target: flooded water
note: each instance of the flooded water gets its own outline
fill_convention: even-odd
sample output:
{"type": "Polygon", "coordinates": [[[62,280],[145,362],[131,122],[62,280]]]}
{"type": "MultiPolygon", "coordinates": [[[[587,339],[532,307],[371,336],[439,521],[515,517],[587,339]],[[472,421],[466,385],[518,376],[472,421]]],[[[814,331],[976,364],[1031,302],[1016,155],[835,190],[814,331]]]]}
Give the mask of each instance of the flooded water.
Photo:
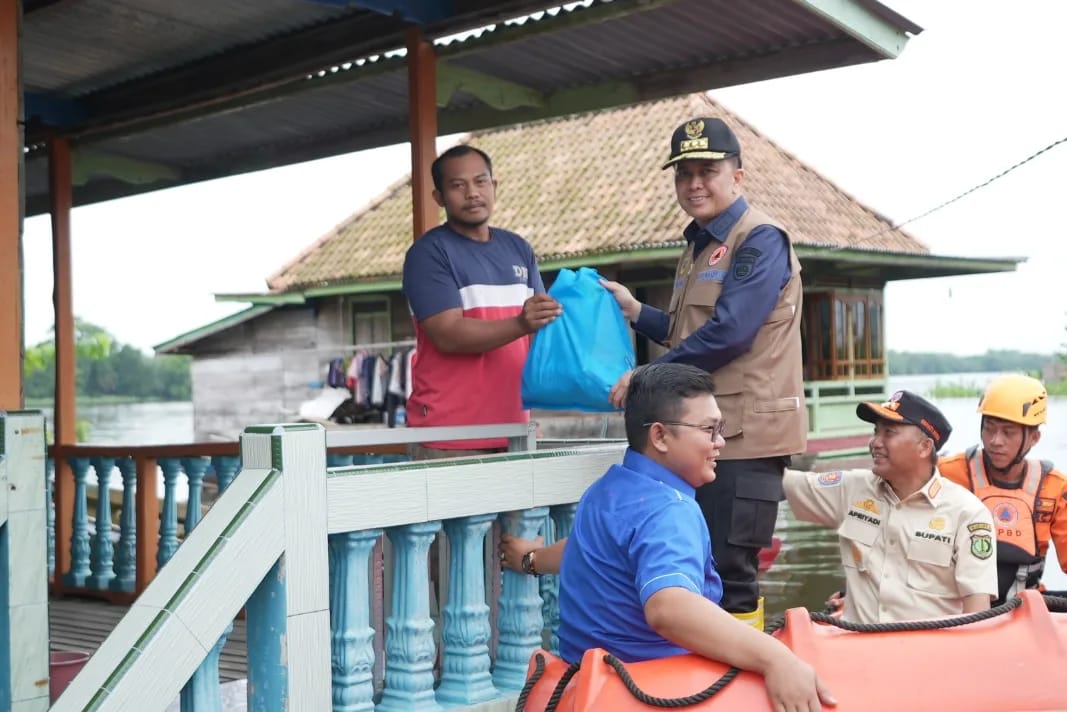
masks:
{"type": "MultiPolygon", "coordinates": [[[[768,610],[775,613],[799,604],[819,611],[830,592],[840,589],[843,582],[835,534],[830,530],[800,522],[792,518],[787,505],[783,504],[780,512],[777,534],[783,541],[782,549],[772,568],[764,575],[763,582],[768,610]]],[[[192,441],[193,433],[193,408],[190,402],[178,403],[148,403],[90,406],[79,409],[78,418],[90,421],[90,443],[144,445],[192,441]]],[[[934,399],[955,428],[945,448],[946,453],[958,452],[978,442],[980,421],[975,411],[977,403],[975,398],[934,399]]],[[[1043,429],[1043,438],[1034,451],[1033,455],[1067,466],[1067,398],[1053,398],[1050,403],[1048,424],[1043,429]]],[[[937,382],[984,386],[995,374],[965,374],[937,376],[899,376],[890,378],[889,390],[906,389],[925,395],[937,382]]],[[[1052,589],[1067,590],[1067,578],[1052,558],[1046,570],[1045,582],[1052,589]]]]}
{"type": "MultiPolygon", "coordinates": [[[[152,402],[148,403],[135,403],[79,406],[76,419],[88,422],[89,429],[87,443],[97,445],[150,445],[193,442],[193,404],[189,402],[152,402]]],[[[52,408],[43,408],[48,424],[52,431],[52,408]]]]}

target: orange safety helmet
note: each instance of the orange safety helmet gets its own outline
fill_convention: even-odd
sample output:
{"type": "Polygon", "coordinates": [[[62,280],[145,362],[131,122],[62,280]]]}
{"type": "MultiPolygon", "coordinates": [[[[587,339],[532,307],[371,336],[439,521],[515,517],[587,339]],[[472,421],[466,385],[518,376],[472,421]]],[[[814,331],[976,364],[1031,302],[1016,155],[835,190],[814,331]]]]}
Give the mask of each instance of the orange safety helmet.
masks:
{"type": "Polygon", "coordinates": [[[993,417],[1025,426],[1040,426],[1046,422],[1047,408],[1047,391],[1043,384],[1037,379],[1020,374],[1011,374],[998,377],[989,384],[978,405],[978,412],[985,416],[993,417]]]}

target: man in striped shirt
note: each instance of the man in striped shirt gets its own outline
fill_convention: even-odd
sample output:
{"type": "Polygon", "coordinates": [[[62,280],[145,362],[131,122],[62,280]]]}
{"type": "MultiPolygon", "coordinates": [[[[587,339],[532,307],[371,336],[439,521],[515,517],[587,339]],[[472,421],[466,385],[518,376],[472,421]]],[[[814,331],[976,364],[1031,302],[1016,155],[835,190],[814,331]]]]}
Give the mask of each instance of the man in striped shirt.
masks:
{"type": "MultiPolygon", "coordinates": [[[[412,392],[407,405],[408,423],[413,426],[450,426],[522,422],[529,419],[521,404],[520,383],[531,334],[554,320],[561,312],[560,304],[546,294],[532,247],[518,234],[489,225],[495,202],[496,185],[489,156],[473,146],[459,145],[443,153],[431,166],[435,201],[446,210],[446,222],[424,234],[410,246],[405,258],[402,288],[415,321],[416,353],[412,369],[412,392]]],[[[486,439],[473,441],[424,443],[413,449],[413,458],[428,459],[506,449],[506,439],[486,439]]]]}

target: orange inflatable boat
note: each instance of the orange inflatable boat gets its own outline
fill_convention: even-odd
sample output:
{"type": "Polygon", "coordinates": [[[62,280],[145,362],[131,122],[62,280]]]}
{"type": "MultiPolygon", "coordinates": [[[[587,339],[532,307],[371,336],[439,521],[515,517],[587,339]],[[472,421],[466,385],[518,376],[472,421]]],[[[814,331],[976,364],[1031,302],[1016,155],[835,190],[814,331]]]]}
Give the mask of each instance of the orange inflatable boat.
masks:
{"type": "MultiPolygon", "coordinates": [[[[816,614],[816,623],[804,608],[790,609],[775,636],[816,668],[821,679],[838,700],[837,712],[949,712],[957,709],[972,712],[1029,712],[1067,709],[1067,611],[1067,602],[1062,599],[1044,598],[1036,591],[1024,591],[1021,597],[988,612],[963,617],[965,625],[951,619],[882,625],[890,628],[913,627],[917,629],[876,632],[843,630],[847,623],[830,624],[828,615],[816,614]]],[[[564,661],[542,650],[531,657],[527,684],[517,709],[533,712],[615,711],[673,709],[757,712],[773,712],[761,677],[693,654],[639,663],[621,664],[601,649],[587,650],[576,673],[560,686],[570,667],[564,661]],[[720,689],[708,694],[716,680],[720,689]]]]}

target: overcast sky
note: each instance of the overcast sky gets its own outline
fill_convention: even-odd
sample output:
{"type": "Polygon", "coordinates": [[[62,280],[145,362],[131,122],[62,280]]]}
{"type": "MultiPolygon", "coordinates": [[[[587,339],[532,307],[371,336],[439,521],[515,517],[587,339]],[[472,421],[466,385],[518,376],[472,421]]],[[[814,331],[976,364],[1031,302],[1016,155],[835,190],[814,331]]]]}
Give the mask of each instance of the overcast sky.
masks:
{"type": "MultiPolygon", "coordinates": [[[[715,91],[712,96],[858,199],[897,222],[907,220],[970,188],[1067,135],[1062,31],[1067,25],[1067,3],[1060,0],[890,0],[886,3],[925,28],[898,59],[715,91]]],[[[410,170],[406,144],[75,209],[72,217],[75,314],[109,329],[119,340],[145,349],[244,307],[214,301],[215,292],[264,291],[267,276],[410,170]]],[[[974,195],[906,227],[937,254],[1028,258],[1017,273],[899,282],[887,289],[887,341],[890,349],[980,353],[991,347],[1054,352],[1066,341],[1067,292],[1058,289],[1064,255],[1060,192],[1067,176],[1067,147],[1064,143],[974,195]]],[[[25,336],[30,345],[45,338],[52,322],[50,225],[46,216],[25,222],[25,336]]]]}

